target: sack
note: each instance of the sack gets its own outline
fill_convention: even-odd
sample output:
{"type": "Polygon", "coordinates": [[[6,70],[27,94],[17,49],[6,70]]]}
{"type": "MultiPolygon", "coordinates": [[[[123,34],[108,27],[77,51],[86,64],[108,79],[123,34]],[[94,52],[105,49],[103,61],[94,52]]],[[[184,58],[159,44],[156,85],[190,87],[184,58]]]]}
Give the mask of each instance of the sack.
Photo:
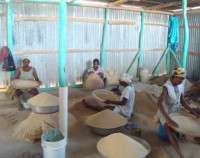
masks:
{"type": "Polygon", "coordinates": [[[10,52],[8,56],[6,59],[5,58],[2,68],[3,71],[15,71],[16,69],[16,67],[12,56],[10,52]]]}
{"type": "Polygon", "coordinates": [[[104,83],[102,79],[96,74],[92,73],[94,74],[90,74],[87,78],[85,82],[85,88],[89,90],[100,89],[104,87],[104,83]]]}

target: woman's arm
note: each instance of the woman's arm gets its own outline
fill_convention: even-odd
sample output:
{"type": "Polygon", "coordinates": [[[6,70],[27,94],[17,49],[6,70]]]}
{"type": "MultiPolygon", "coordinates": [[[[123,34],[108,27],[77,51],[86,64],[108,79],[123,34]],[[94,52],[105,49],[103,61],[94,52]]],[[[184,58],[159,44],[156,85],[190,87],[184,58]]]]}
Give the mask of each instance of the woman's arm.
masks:
{"type": "Polygon", "coordinates": [[[33,75],[36,81],[40,82],[40,81],[35,68],[33,68],[33,75]]]}
{"type": "Polygon", "coordinates": [[[163,102],[165,97],[168,95],[167,88],[165,87],[163,87],[163,90],[161,96],[159,98],[158,103],[158,107],[160,111],[164,116],[168,124],[172,126],[178,127],[178,126],[169,116],[165,110],[163,106],[163,102]]]}
{"type": "Polygon", "coordinates": [[[124,106],[127,104],[128,100],[129,99],[123,98],[122,101],[115,101],[107,100],[103,103],[110,104],[112,104],[124,106]]]}
{"type": "Polygon", "coordinates": [[[16,71],[16,74],[15,79],[19,79],[20,77],[20,73],[21,75],[20,70],[20,69],[19,67],[16,71]]]}

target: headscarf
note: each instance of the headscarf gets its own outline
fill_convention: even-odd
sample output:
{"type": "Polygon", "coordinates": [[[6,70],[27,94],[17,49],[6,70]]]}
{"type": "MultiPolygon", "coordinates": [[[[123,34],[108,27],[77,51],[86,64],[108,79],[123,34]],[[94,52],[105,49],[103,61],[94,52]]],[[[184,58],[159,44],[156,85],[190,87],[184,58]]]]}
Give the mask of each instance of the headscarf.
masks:
{"type": "Polygon", "coordinates": [[[172,72],[172,76],[177,77],[185,78],[186,76],[186,70],[183,68],[175,68],[172,72]]]}
{"type": "Polygon", "coordinates": [[[126,73],[124,74],[120,77],[120,81],[127,82],[125,83],[130,84],[132,81],[132,79],[130,75],[126,73]]]}

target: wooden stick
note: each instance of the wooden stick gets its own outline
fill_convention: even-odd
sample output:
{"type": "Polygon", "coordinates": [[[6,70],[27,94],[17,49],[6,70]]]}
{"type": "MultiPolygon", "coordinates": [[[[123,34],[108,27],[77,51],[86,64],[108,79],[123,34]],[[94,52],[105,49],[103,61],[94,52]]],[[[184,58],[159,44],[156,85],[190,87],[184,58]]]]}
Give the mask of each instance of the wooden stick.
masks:
{"type": "MultiPolygon", "coordinates": [[[[15,21],[55,21],[59,19],[55,16],[17,16],[15,19],[15,21]]],[[[104,20],[102,19],[93,18],[77,17],[69,17],[69,20],[72,22],[78,22],[95,23],[99,23],[103,24],[104,22],[104,20]]],[[[113,25],[135,25],[136,23],[136,22],[129,20],[110,20],[109,19],[108,24],[113,25]]],[[[150,23],[145,23],[145,25],[160,26],[164,27],[168,27],[168,25],[166,24],[150,23]]]]}
{"type": "MultiPolygon", "coordinates": [[[[196,24],[198,25],[189,25],[189,28],[192,28],[190,29],[195,28],[193,29],[198,28],[196,29],[200,28],[200,24],[196,24]]],[[[180,29],[183,29],[183,26],[180,26],[180,29]]]]}
{"type": "MultiPolygon", "coordinates": [[[[200,56],[200,52],[197,52],[189,51],[188,55],[193,56],[200,56]]],[[[178,52],[181,53],[181,51],[178,52]]]]}
{"type": "Polygon", "coordinates": [[[194,56],[200,56],[200,52],[189,52],[189,55],[194,56]]]}
{"type": "Polygon", "coordinates": [[[147,25],[158,26],[167,27],[168,29],[168,24],[164,24],[154,23],[145,23],[145,25],[147,25]]]}
{"type": "MultiPolygon", "coordinates": [[[[57,54],[58,51],[54,50],[42,50],[28,51],[30,50],[24,51],[16,50],[16,54],[19,55],[23,55],[23,56],[35,54],[41,55],[44,54],[50,54],[54,55],[57,54]]],[[[87,53],[100,52],[100,49],[69,49],[68,52],[71,53],[78,53],[85,52],[87,53]]],[[[136,52],[139,50],[137,49],[108,49],[105,51],[109,53],[116,52],[136,52]]],[[[161,48],[161,49],[156,48],[154,49],[147,49],[143,51],[146,52],[159,52],[165,50],[161,48]]]]}
{"type": "Polygon", "coordinates": [[[110,3],[113,5],[120,5],[124,3],[128,2],[128,0],[117,0],[113,2],[110,3]]]}

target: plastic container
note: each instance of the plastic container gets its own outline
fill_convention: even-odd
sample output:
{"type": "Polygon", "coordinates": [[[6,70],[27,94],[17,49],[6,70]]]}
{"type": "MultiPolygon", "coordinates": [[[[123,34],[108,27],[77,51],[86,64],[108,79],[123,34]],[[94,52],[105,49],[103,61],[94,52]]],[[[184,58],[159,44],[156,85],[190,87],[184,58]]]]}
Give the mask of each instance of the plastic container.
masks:
{"type": "Polygon", "coordinates": [[[47,141],[44,139],[44,135],[42,135],[42,142],[43,154],[43,158],[65,158],[66,148],[66,138],[63,139],[59,141],[51,142],[47,141]]]}

